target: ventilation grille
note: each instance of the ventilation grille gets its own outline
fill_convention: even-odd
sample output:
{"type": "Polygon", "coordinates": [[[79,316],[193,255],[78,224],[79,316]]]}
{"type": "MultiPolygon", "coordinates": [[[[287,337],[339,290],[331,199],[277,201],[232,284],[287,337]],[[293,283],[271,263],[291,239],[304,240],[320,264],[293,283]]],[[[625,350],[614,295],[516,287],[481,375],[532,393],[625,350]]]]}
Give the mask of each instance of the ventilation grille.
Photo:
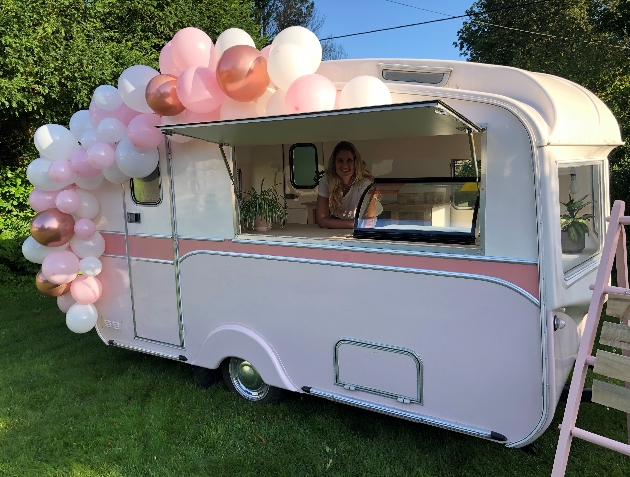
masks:
{"type": "Polygon", "coordinates": [[[437,86],[441,86],[445,85],[449,78],[452,71],[452,68],[422,67],[416,67],[404,65],[391,65],[382,64],[378,65],[381,71],[381,75],[384,80],[388,82],[398,82],[412,84],[417,84],[437,86]]]}

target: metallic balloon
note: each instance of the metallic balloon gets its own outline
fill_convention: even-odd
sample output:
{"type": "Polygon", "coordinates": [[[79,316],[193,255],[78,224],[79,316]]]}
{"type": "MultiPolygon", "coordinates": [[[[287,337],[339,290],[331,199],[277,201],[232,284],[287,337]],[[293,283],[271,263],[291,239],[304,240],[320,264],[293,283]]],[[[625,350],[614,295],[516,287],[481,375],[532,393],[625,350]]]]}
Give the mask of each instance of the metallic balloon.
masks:
{"type": "Polygon", "coordinates": [[[74,229],[75,221],[72,215],[63,213],[56,209],[51,208],[41,212],[36,215],[31,222],[30,231],[34,239],[40,244],[52,247],[60,246],[68,243],[74,234],[74,229]]]}
{"type": "Polygon", "coordinates": [[[227,96],[234,100],[241,102],[251,102],[262,96],[269,84],[270,80],[267,71],[267,61],[261,52],[249,45],[236,45],[225,50],[218,63],[216,73],[218,83],[227,96]]]}
{"type": "Polygon", "coordinates": [[[44,295],[54,297],[58,297],[69,292],[71,288],[71,283],[60,284],[56,284],[49,281],[46,278],[43,274],[42,270],[40,269],[36,276],[36,286],[39,291],[44,295]]]}
{"type": "Polygon", "coordinates": [[[146,87],[145,96],[147,103],[155,113],[165,116],[174,116],[184,111],[185,107],[180,101],[177,95],[176,89],[177,77],[172,75],[161,74],[154,77],[150,80],[146,87]]]}

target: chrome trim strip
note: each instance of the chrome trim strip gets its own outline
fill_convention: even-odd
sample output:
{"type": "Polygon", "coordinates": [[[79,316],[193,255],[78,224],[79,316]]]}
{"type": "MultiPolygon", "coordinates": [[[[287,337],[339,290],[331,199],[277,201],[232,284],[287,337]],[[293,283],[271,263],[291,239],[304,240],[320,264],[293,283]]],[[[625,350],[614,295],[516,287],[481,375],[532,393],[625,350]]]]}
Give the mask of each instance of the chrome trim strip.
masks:
{"type": "Polygon", "coordinates": [[[113,254],[105,254],[105,253],[100,256],[105,257],[114,258],[125,259],[126,261],[127,257],[128,256],[113,254]]]}
{"type": "Polygon", "coordinates": [[[157,351],[151,350],[146,349],[122,343],[118,343],[112,339],[110,344],[108,341],[108,345],[130,350],[135,351],[141,352],[152,355],[169,359],[175,360],[181,362],[179,355],[174,355],[157,351]]]}
{"type": "Polygon", "coordinates": [[[171,260],[155,259],[150,258],[136,257],[130,257],[131,260],[138,261],[156,263],[166,264],[173,265],[175,261],[171,260]]]}
{"type": "Polygon", "coordinates": [[[135,337],[134,339],[138,341],[146,342],[147,343],[154,344],[180,350],[185,350],[185,348],[181,346],[170,343],[160,341],[152,339],[139,337],[135,337]]]}
{"type": "Polygon", "coordinates": [[[108,343],[106,339],[104,338],[99,329],[98,324],[98,320],[97,323],[94,328],[95,328],[96,331],[99,338],[107,345],[108,345],[108,343]]]}
{"type": "Polygon", "coordinates": [[[172,235],[157,234],[137,233],[130,233],[129,235],[134,237],[149,238],[157,238],[172,239],[172,235]]]}
{"type": "Polygon", "coordinates": [[[342,386],[353,386],[355,390],[366,392],[383,396],[397,400],[400,398],[406,398],[412,403],[423,405],[423,397],[422,393],[423,381],[423,366],[421,358],[412,350],[396,346],[349,338],[343,338],[335,344],[333,361],[335,377],[335,385],[342,386]],[[399,395],[391,392],[368,387],[352,383],[343,382],[339,380],[339,372],[338,353],[339,347],[344,344],[352,345],[400,354],[411,357],[414,361],[416,365],[417,377],[417,393],[416,397],[406,396],[399,395]]]}
{"type": "Polygon", "coordinates": [[[220,242],[225,242],[226,240],[225,238],[203,237],[178,235],[177,238],[183,240],[192,240],[201,241],[220,242]]]}
{"type": "Polygon", "coordinates": [[[115,231],[97,230],[102,234],[120,235],[125,235],[125,232],[123,231],[115,231]]]}
{"type": "Polygon", "coordinates": [[[125,244],[126,258],[128,269],[129,281],[129,285],[131,305],[132,315],[133,330],[134,338],[138,336],[137,332],[134,300],[133,283],[129,245],[128,234],[128,226],[126,216],[127,213],[125,187],[124,189],[124,183],[120,185],[122,189],[123,211],[123,219],[125,226],[125,244]]]}
{"type": "Polygon", "coordinates": [[[417,423],[430,425],[444,429],[463,433],[472,436],[499,442],[499,440],[493,437],[492,431],[466,426],[460,424],[433,418],[405,411],[344,396],[313,388],[310,388],[309,393],[313,395],[337,402],[395,417],[401,418],[407,420],[417,423]]]}
{"type": "Polygon", "coordinates": [[[540,302],[528,292],[514,284],[499,278],[481,275],[465,273],[423,269],[416,269],[399,267],[375,265],[331,261],[325,260],[307,259],[292,257],[285,257],[265,255],[217,251],[203,250],[197,250],[186,254],[178,260],[180,263],[188,257],[199,254],[205,254],[269,260],[273,260],[336,266],[352,268],[359,268],[386,271],[409,273],[435,276],[452,277],[484,281],[503,286],[520,294],[536,306],[540,306],[540,302]]]}

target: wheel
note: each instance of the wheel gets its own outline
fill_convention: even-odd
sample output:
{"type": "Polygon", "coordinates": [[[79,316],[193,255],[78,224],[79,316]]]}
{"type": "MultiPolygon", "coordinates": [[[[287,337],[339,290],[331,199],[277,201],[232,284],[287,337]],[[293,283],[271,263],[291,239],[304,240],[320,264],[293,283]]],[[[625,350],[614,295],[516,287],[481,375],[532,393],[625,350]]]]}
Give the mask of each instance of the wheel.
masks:
{"type": "Polygon", "coordinates": [[[221,380],[220,369],[210,369],[199,366],[192,365],[192,370],[197,382],[200,387],[205,389],[209,388],[216,383],[221,380]]]}
{"type": "Polygon", "coordinates": [[[247,361],[236,357],[232,357],[224,361],[221,368],[226,385],[231,391],[247,401],[261,403],[276,403],[283,400],[284,390],[265,383],[260,375],[253,365],[247,361]]]}

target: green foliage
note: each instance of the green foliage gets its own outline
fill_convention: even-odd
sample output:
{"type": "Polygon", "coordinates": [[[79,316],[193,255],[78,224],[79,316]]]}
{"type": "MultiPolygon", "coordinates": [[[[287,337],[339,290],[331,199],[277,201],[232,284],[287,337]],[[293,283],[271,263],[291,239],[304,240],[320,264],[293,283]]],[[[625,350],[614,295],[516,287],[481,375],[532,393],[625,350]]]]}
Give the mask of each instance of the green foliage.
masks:
{"type": "Polygon", "coordinates": [[[250,192],[244,192],[247,197],[242,199],[239,206],[241,221],[246,229],[253,229],[255,220],[260,219],[266,221],[271,225],[275,223],[279,223],[284,226],[286,219],[286,211],[282,200],[275,187],[263,189],[264,178],[261,183],[260,193],[253,186],[250,192]]]}
{"type": "Polygon", "coordinates": [[[561,230],[567,232],[571,241],[577,244],[583,236],[589,234],[589,230],[587,221],[594,218],[594,214],[584,214],[578,217],[578,213],[584,208],[593,202],[586,202],[587,195],[577,201],[569,194],[569,201],[562,203],[566,209],[566,213],[561,215],[560,220],[561,226],[561,230]]]}

